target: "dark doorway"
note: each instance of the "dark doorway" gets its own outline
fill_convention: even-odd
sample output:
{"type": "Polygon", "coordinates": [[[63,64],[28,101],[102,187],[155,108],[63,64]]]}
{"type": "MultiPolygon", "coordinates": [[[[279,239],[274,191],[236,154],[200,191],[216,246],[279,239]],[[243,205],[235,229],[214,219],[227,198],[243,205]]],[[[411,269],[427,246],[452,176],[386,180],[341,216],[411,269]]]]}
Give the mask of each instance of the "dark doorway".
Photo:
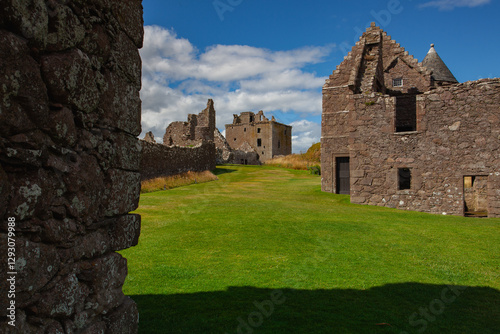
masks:
{"type": "Polygon", "coordinates": [[[350,194],[350,170],[349,157],[336,157],[336,194],[350,194]]]}
{"type": "Polygon", "coordinates": [[[411,170],[408,168],[398,168],[398,190],[402,190],[411,189],[411,170]]]}

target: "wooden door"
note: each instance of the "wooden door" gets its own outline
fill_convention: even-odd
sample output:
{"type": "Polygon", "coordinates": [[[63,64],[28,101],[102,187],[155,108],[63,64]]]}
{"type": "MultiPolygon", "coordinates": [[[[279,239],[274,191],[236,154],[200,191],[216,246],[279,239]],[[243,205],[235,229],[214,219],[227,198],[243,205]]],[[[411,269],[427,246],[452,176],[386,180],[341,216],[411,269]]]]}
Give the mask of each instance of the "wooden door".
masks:
{"type": "Polygon", "coordinates": [[[336,160],[336,194],[350,194],[350,174],[349,157],[337,157],[336,160]]]}

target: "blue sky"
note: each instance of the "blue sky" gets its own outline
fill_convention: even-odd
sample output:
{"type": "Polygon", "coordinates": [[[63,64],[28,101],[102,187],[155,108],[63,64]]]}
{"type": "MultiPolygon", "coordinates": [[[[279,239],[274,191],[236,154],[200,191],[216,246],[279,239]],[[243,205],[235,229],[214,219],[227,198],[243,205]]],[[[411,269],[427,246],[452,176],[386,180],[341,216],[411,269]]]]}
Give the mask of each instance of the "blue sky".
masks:
{"type": "Polygon", "coordinates": [[[144,0],[145,40],[141,54],[143,61],[143,88],[141,92],[143,103],[142,132],[152,131],[157,139],[161,139],[168,124],[173,121],[185,121],[188,113],[197,113],[204,109],[208,98],[214,98],[217,115],[217,127],[223,132],[224,125],[232,121],[232,115],[247,111],[264,110],[266,116],[274,115],[279,121],[293,126],[293,153],[304,151],[313,143],[319,141],[321,133],[321,86],[373,20],[411,54],[421,62],[433,42],[441,57],[460,82],[500,76],[500,68],[497,61],[500,50],[500,38],[497,32],[500,12],[499,0],[385,0],[381,1],[281,0],[144,0]]]}

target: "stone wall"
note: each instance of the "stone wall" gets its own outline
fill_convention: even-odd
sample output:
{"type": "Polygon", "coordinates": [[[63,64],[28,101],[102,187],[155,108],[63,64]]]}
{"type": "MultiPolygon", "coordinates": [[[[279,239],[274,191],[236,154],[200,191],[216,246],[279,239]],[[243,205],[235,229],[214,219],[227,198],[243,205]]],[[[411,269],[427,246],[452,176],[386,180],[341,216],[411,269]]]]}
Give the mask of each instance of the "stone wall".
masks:
{"type": "Polygon", "coordinates": [[[143,35],[142,6],[140,0],[45,1],[41,0],[21,1],[5,0],[0,3],[0,80],[1,86],[0,115],[0,250],[2,261],[0,268],[1,293],[0,300],[0,333],[137,333],[138,311],[134,302],[123,294],[122,288],[127,272],[127,261],[115,251],[137,245],[140,229],[140,216],[127,213],[137,208],[140,188],[139,160],[140,146],[137,137],[140,132],[141,103],[139,93],[141,86],[141,62],[138,50],[142,45],[143,35]],[[15,261],[12,268],[7,266],[8,217],[15,218],[15,261]],[[15,276],[15,296],[7,298],[6,281],[15,276]],[[15,301],[15,311],[6,310],[15,301]]]}
{"type": "Polygon", "coordinates": [[[485,176],[487,180],[484,192],[489,217],[500,216],[500,141],[500,79],[485,79],[483,80],[439,88],[417,96],[417,131],[398,133],[394,132],[395,98],[387,96],[360,96],[356,98],[356,106],[351,116],[350,134],[351,180],[351,202],[361,204],[370,204],[442,214],[464,215],[464,176],[485,176]],[[398,190],[398,168],[409,168],[411,172],[411,189],[398,190]]]}
{"type": "Polygon", "coordinates": [[[189,171],[199,171],[214,170],[216,166],[215,161],[216,152],[215,145],[211,142],[205,142],[193,147],[168,146],[160,144],[152,143],[141,140],[142,151],[141,158],[141,179],[145,180],[163,176],[167,176],[174,175],[189,171]]]}

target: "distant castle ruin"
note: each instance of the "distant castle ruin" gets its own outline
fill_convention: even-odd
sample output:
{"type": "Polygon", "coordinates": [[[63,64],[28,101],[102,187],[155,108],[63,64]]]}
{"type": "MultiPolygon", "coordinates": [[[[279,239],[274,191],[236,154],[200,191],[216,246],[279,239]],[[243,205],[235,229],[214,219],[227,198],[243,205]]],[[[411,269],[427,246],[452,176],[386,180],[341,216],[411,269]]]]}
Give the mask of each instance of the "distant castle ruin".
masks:
{"type": "MultiPolygon", "coordinates": [[[[226,136],[227,142],[232,149],[247,152],[254,151],[257,155],[257,160],[261,163],[271,159],[276,156],[292,154],[292,144],[291,137],[292,127],[278,122],[273,116],[271,120],[265,117],[263,111],[259,111],[257,114],[250,112],[244,112],[239,115],[234,115],[233,124],[226,124],[226,136]]],[[[245,160],[239,162],[246,164],[245,160]]]]}
{"type": "Polygon", "coordinates": [[[156,143],[152,132],[146,133],[145,138],[140,141],[142,146],[141,163],[141,179],[145,180],[163,176],[174,175],[189,171],[202,171],[215,169],[216,164],[242,164],[259,165],[266,160],[278,155],[291,154],[291,126],[278,123],[273,117],[270,121],[264,116],[263,111],[259,111],[256,116],[253,112],[244,112],[240,116],[234,115],[234,123],[226,126],[226,131],[233,139],[230,144],[216,127],[216,113],[213,100],[209,99],[206,108],[198,114],[189,114],[186,122],[179,121],[169,124],[163,137],[163,144],[156,143]]]}
{"type": "Polygon", "coordinates": [[[215,169],[216,163],[216,152],[214,139],[216,112],[214,108],[214,101],[209,99],[206,108],[200,114],[188,114],[188,122],[173,122],[167,128],[163,140],[163,144],[156,143],[152,133],[148,132],[143,140],[140,141],[142,146],[141,161],[141,179],[144,180],[158,177],[178,174],[189,171],[202,171],[215,169]]]}
{"type": "Polygon", "coordinates": [[[500,79],[485,79],[473,82],[459,83],[437,53],[433,45],[421,64],[383,31],[373,23],[367,30],[326,82],[323,88],[322,136],[321,143],[322,191],[351,195],[351,203],[375,205],[441,214],[500,216],[500,79]]]}

